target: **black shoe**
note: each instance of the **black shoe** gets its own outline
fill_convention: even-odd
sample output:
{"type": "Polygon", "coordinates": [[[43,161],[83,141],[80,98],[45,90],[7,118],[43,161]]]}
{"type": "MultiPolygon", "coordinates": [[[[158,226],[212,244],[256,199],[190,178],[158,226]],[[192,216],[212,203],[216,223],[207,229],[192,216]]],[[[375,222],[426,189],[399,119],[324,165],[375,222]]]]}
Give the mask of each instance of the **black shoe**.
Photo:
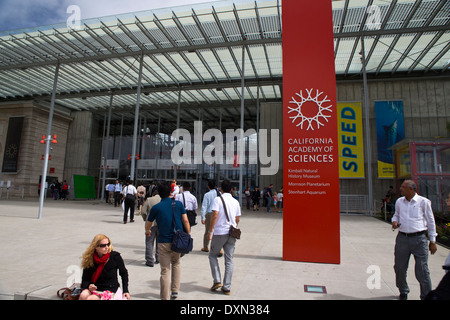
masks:
{"type": "Polygon", "coordinates": [[[407,300],[407,294],[400,294],[399,296],[399,300],[407,300]]]}
{"type": "Polygon", "coordinates": [[[222,293],[226,295],[230,295],[231,293],[231,291],[227,289],[225,289],[222,287],[221,289],[222,293]]]}
{"type": "Polygon", "coordinates": [[[222,288],[222,284],[220,282],[218,283],[214,283],[212,287],[209,289],[212,291],[214,291],[220,288],[222,288]]]}

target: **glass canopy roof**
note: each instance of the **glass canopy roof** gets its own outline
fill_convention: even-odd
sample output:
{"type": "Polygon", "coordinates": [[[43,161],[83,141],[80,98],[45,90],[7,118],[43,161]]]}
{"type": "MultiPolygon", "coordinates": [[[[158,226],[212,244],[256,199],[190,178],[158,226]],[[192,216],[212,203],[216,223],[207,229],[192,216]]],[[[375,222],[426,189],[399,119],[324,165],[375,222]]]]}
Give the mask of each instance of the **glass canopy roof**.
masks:
{"type": "MultiPolygon", "coordinates": [[[[143,55],[141,110],[150,119],[164,113],[171,117],[175,116],[179,98],[181,103],[182,119],[217,119],[218,110],[224,110],[223,117],[239,118],[240,109],[243,49],[245,53],[245,118],[256,119],[256,101],[280,101],[282,82],[282,0],[233,0],[146,11],[82,21],[80,29],[71,29],[63,24],[0,33],[0,103],[32,99],[44,105],[49,102],[57,63],[60,64],[56,101],[61,110],[87,110],[103,114],[109,109],[112,93],[114,114],[133,118],[141,56],[143,55]]],[[[338,80],[361,79],[362,70],[361,55],[361,38],[364,42],[367,71],[370,77],[388,77],[448,75],[450,63],[450,0],[343,0],[333,2],[333,13],[336,75],[338,80]]]]}

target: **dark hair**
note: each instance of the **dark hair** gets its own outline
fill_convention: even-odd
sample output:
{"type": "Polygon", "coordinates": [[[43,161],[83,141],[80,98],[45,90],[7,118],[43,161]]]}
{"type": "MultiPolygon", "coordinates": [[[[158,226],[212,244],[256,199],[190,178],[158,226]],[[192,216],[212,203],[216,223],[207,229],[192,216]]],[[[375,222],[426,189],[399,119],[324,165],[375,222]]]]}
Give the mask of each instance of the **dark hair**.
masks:
{"type": "Polygon", "coordinates": [[[183,182],[182,187],[183,187],[183,191],[187,191],[191,189],[191,186],[189,182],[187,181],[185,182],[183,182]]]}
{"type": "Polygon", "coordinates": [[[150,197],[151,195],[152,197],[156,195],[159,195],[158,189],[159,183],[153,188],[152,188],[150,197]]]}
{"type": "Polygon", "coordinates": [[[161,198],[166,198],[170,196],[171,189],[170,185],[167,184],[169,183],[164,183],[164,182],[159,185],[158,186],[158,192],[161,198]]]}
{"type": "Polygon", "coordinates": [[[223,180],[221,184],[221,188],[224,193],[228,193],[230,192],[232,188],[231,183],[229,180],[225,179],[226,180],[223,180]]]}
{"type": "Polygon", "coordinates": [[[211,190],[215,188],[216,186],[216,184],[214,180],[209,180],[208,182],[208,186],[211,190]]]}

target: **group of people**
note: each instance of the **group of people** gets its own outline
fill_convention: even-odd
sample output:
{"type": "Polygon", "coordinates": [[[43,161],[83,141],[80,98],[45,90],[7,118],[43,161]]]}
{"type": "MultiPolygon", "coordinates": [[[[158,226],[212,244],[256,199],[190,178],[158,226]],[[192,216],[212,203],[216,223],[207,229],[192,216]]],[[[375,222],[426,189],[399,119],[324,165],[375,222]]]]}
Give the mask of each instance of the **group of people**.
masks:
{"type": "MultiPolygon", "coordinates": [[[[399,231],[396,239],[394,253],[394,267],[397,286],[400,292],[399,299],[406,300],[410,290],[406,281],[409,262],[411,254],[415,259],[415,275],[420,284],[420,299],[431,300],[450,299],[450,273],[447,272],[437,287],[433,291],[428,266],[428,252],[433,254],[437,251],[436,238],[436,227],[430,200],[417,194],[416,184],[411,180],[405,180],[400,189],[402,197],[395,202],[395,213],[392,219],[392,228],[399,231]]],[[[153,242],[157,242],[155,256],[161,267],[160,288],[160,296],[162,300],[176,299],[180,290],[181,254],[172,251],[171,244],[175,230],[183,229],[190,234],[192,226],[187,215],[187,203],[196,209],[189,192],[190,184],[183,184],[183,191],[174,196],[174,186],[163,183],[157,186],[157,195],[149,198],[144,202],[142,212],[145,216],[146,258],[150,267],[154,261],[153,242]]],[[[205,228],[202,251],[209,252],[209,261],[213,283],[210,290],[215,291],[219,289],[225,294],[230,294],[234,266],[233,261],[236,239],[230,235],[230,226],[237,227],[240,221],[241,211],[239,203],[231,194],[231,182],[225,179],[218,190],[213,180],[208,183],[209,190],[204,196],[201,212],[201,221],[205,228]],[[218,259],[223,249],[225,271],[222,279],[218,259]]],[[[119,286],[117,279],[117,270],[122,278],[124,299],[129,299],[127,270],[119,253],[114,252],[110,239],[103,235],[97,235],[83,256],[82,294],[79,299],[110,299],[119,286]]]]}
{"type": "MultiPolygon", "coordinates": [[[[177,299],[180,287],[181,264],[180,260],[183,255],[172,250],[171,245],[176,230],[183,230],[190,235],[192,226],[196,224],[195,219],[188,218],[188,213],[198,209],[197,200],[190,192],[190,182],[183,183],[180,189],[175,180],[172,185],[163,182],[157,185],[150,197],[148,193],[143,202],[141,213],[145,221],[146,265],[153,267],[155,263],[159,263],[161,268],[160,283],[160,296],[161,300],[177,299]]],[[[234,266],[233,257],[237,238],[230,235],[230,226],[237,228],[240,221],[241,211],[239,203],[231,194],[232,188],[230,180],[223,180],[219,189],[212,180],[208,182],[209,192],[205,194],[201,211],[201,222],[205,227],[202,251],[209,252],[209,261],[213,282],[210,291],[220,290],[228,296],[231,292],[231,283],[234,266]],[[218,257],[224,256],[225,268],[223,282],[218,257]]],[[[106,300],[115,299],[115,293],[120,286],[117,277],[117,270],[122,278],[121,299],[130,299],[128,288],[128,273],[120,253],[114,251],[110,239],[104,235],[96,235],[81,259],[83,271],[80,300],[106,300]]]]}
{"type": "Polygon", "coordinates": [[[260,190],[258,185],[253,188],[247,188],[245,191],[246,201],[247,205],[247,209],[253,208],[253,211],[259,211],[261,204],[262,199],[262,206],[267,208],[267,212],[272,212],[271,208],[273,203],[274,210],[275,208],[277,212],[282,212],[283,206],[283,187],[278,192],[274,191],[274,184],[269,184],[271,185],[260,190]]]}
{"type": "Polygon", "coordinates": [[[138,209],[140,213],[145,198],[147,194],[151,195],[154,188],[152,190],[152,186],[145,186],[141,185],[136,188],[131,181],[127,181],[127,183],[123,185],[119,180],[116,180],[115,184],[111,183],[105,186],[105,199],[106,203],[112,204],[116,207],[123,206],[124,213],[123,218],[123,223],[126,224],[129,216],[130,222],[134,222],[135,209],[138,209]]]}
{"type": "Polygon", "coordinates": [[[66,180],[65,180],[61,183],[56,179],[51,183],[49,187],[52,195],[53,200],[63,199],[61,200],[66,200],[69,190],[69,186],[66,180]]]}

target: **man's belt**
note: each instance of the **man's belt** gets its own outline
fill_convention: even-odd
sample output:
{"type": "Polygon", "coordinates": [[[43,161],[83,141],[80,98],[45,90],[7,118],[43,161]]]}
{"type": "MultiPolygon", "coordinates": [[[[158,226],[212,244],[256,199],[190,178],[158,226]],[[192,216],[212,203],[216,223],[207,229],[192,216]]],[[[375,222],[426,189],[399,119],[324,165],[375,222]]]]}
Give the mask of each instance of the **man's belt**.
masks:
{"type": "Polygon", "coordinates": [[[408,233],[400,232],[399,230],[399,233],[407,237],[412,237],[422,235],[426,233],[426,230],[422,230],[424,231],[421,231],[413,233],[408,233]]]}

